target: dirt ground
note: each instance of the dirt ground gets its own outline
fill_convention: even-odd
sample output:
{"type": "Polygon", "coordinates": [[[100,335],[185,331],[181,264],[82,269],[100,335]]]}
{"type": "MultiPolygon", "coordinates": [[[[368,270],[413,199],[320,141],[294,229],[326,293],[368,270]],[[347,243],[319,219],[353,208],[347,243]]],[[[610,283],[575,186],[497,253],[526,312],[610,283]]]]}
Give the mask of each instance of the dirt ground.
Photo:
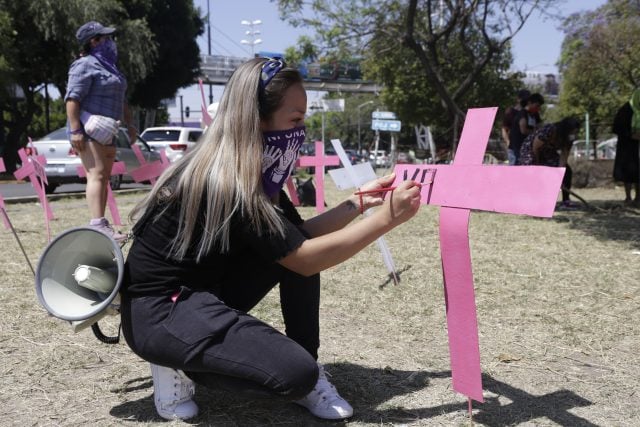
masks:
{"type": "MultiPolygon", "coordinates": [[[[375,244],[348,261],[323,273],[321,358],[339,391],[356,409],[353,418],[344,423],[322,422],[294,404],[251,400],[218,390],[197,389],[196,399],[202,413],[189,423],[164,421],[155,414],[149,365],[135,356],[124,343],[109,346],[98,342],[89,330],[74,334],[65,322],[49,316],[36,300],[33,276],[12,233],[0,227],[0,351],[2,355],[0,401],[2,426],[153,426],[157,425],[264,426],[348,425],[353,426],[448,426],[487,425],[640,426],[640,209],[623,207],[621,188],[577,190],[595,209],[557,212],[551,220],[473,211],[469,232],[473,258],[485,403],[473,403],[473,422],[469,418],[466,398],[452,391],[439,250],[437,207],[423,206],[416,218],[385,236],[402,277],[399,287],[386,282],[386,272],[375,244]]],[[[7,205],[7,210],[34,267],[46,243],[42,212],[36,203],[7,205]]],[[[86,222],[87,214],[83,199],[53,200],[53,235],[86,222]]],[[[281,328],[276,292],[272,292],[253,313],[258,317],[281,328]]],[[[123,218],[142,195],[118,195],[118,202],[123,218]]],[[[329,182],[326,196],[330,207],[343,197],[329,182]]],[[[114,317],[101,324],[106,333],[115,333],[119,320],[114,317]]],[[[313,208],[300,208],[306,217],[314,214],[313,208]]]]}

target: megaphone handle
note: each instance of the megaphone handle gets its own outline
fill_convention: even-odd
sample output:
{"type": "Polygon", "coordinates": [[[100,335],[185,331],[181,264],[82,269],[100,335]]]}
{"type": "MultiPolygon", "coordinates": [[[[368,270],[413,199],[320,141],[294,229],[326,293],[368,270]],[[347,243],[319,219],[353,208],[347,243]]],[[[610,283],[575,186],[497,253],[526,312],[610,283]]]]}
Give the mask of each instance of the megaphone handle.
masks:
{"type": "Polygon", "coordinates": [[[119,343],[121,330],[121,323],[119,326],[118,331],[118,335],[113,337],[109,337],[103,334],[97,322],[93,324],[92,323],[91,328],[96,338],[100,341],[106,344],[115,344],[119,343]]]}

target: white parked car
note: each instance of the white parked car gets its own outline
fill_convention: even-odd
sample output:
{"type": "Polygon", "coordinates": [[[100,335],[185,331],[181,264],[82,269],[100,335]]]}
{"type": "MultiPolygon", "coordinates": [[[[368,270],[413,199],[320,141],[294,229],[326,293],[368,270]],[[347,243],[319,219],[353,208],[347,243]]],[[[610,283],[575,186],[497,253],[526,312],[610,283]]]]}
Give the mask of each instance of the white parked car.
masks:
{"type": "Polygon", "coordinates": [[[390,166],[390,159],[385,150],[377,150],[379,151],[372,150],[369,155],[369,160],[374,168],[386,168],[390,166]]]}
{"type": "Polygon", "coordinates": [[[168,126],[163,127],[152,127],[145,129],[140,136],[153,148],[157,151],[164,149],[169,160],[173,162],[184,156],[185,153],[194,146],[202,134],[204,130],[196,128],[168,126]]]}

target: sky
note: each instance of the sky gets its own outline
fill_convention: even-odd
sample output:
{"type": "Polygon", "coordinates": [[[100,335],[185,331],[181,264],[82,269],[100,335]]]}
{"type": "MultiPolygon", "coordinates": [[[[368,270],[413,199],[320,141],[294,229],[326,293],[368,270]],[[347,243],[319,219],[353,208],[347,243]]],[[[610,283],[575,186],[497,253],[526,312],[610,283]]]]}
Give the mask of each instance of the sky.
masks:
{"type": "MultiPolygon", "coordinates": [[[[210,10],[211,40],[211,53],[217,55],[230,55],[248,58],[252,56],[251,45],[242,44],[241,40],[251,41],[251,36],[246,34],[251,28],[240,23],[244,20],[249,21],[262,20],[261,24],[253,28],[262,32],[254,37],[262,39],[262,43],[255,45],[255,51],[283,52],[289,46],[294,45],[299,36],[304,34],[312,35],[311,30],[296,28],[279,19],[277,4],[269,0],[194,0],[195,5],[201,9],[202,15],[206,16],[208,5],[210,10]]],[[[535,71],[545,73],[557,73],[556,63],[559,56],[564,34],[559,28],[560,22],[547,19],[538,14],[534,14],[514,38],[512,44],[514,59],[513,69],[521,71],[535,71]]],[[[563,16],[567,16],[575,12],[593,10],[606,3],[606,0],[559,0],[556,12],[563,16]]],[[[176,100],[183,95],[183,107],[189,106],[192,111],[200,111],[201,97],[198,85],[179,90],[176,100]]],[[[205,20],[205,32],[198,40],[202,53],[208,53],[208,34],[205,20]]],[[[178,100],[175,107],[170,107],[169,112],[172,121],[180,121],[180,108],[178,100]]],[[[222,93],[223,86],[213,86],[214,102],[219,100],[222,93]]],[[[309,96],[310,100],[321,97],[322,93],[310,92],[309,96]]],[[[200,114],[194,114],[188,120],[199,120],[200,114]]],[[[205,94],[208,100],[209,89],[205,86],[205,94]]]]}

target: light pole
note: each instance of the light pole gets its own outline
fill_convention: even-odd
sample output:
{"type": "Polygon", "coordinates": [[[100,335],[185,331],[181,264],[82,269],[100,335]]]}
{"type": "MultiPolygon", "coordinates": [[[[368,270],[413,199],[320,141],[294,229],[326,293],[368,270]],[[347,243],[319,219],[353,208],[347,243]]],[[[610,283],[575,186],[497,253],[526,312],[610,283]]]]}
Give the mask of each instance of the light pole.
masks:
{"type": "MultiPolygon", "coordinates": [[[[212,53],[211,50],[211,34],[210,13],[210,4],[209,0],[207,0],[207,18],[208,40],[208,54],[210,57],[212,53]]],[[[212,85],[213,84],[209,83],[209,104],[213,103],[212,85]]]]}
{"type": "Polygon", "coordinates": [[[373,104],[374,102],[373,100],[369,100],[357,106],[358,127],[358,155],[362,154],[361,153],[361,137],[360,118],[360,109],[364,106],[369,104],[373,104]]]}
{"type": "Polygon", "coordinates": [[[254,49],[255,45],[262,43],[262,39],[258,38],[255,38],[255,36],[261,34],[260,30],[253,29],[256,26],[262,24],[262,21],[258,19],[250,21],[248,20],[242,20],[241,24],[249,27],[250,29],[244,32],[248,37],[249,35],[250,40],[244,40],[246,39],[241,40],[241,44],[246,44],[251,46],[252,57],[255,56],[254,49]]]}

